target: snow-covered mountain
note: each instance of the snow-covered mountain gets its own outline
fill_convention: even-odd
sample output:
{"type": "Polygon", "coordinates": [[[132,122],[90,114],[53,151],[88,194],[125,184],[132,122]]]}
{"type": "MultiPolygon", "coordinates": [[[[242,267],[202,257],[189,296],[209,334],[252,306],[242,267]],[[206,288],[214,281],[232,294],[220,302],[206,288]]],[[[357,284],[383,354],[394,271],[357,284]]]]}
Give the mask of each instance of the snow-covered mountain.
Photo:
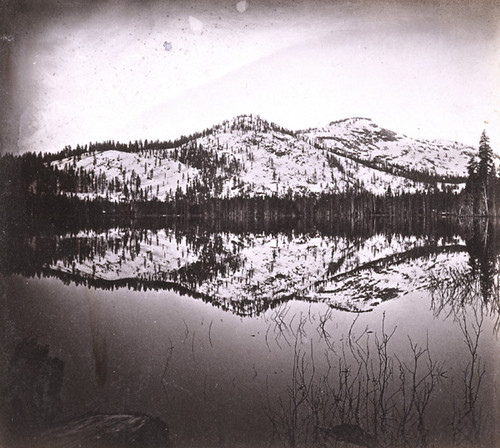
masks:
{"type": "Polygon", "coordinates": [[[373,163],[381,167],[390,167],[399,168],[403,171],[427,172],[432,175],[443,176],[465,176],[467,164],[470,158],[475,152],[474,148],[453,141],[415,139],[380,127],[367,118],[350,118],[331,123],[323,128],[312,129],[304,131],[299,134],[312,143],[332,150],[336,153],[373,163]]]}
{"type": "Polygon", "coordinates": [[[51,163],[70,180],[60,187],[61,191],[74,192],[83,197],[107,197],[112,200],[147,199],[168,199],[179,193],[195,195],[200,194],[223,197],[300,194],[326,192],[367,191],[382,195],[390,188],[392,192],[411,192],[428,190],[429,185],[458,189],[462,189],[467,163],[474,149],[458,143],[416,140],[379,127],[367,119],[350,119],[332,123],[325,128],[293,132],[252,115],[242,115],[173,144],[147,144],[114,146],[110,144],[107,149],[79,152],[51,163]]]}

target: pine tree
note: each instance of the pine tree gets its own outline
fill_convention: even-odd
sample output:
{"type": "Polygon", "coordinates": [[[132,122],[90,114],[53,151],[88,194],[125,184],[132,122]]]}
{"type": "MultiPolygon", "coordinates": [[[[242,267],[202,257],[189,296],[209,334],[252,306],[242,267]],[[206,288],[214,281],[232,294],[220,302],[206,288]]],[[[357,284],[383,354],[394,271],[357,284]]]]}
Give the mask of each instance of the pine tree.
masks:
{"type": "Polygon", "coordinates": [[[483,130],[479,144],[478,158],[473,156],[468,165],[468,177],[466,187],[467,196],[472,207],[472,214],[485,216],[496,215],[496,187],[497,181],[493,156],[493,152],[489,144],[489,139],[483,130]]]}
{"type": "Polygon", "coordinates": [[[479,214],[480,198],[480,193],[479,184],[478,163],[474,154],[470,159],[467,167],[468,171],[468,176],[466,184],[466,194],[467,206],[469,209],[471,214],[475,216],[475,215],[479,214]]]}
{"type": "Polygon", "coordinates": [[[495,167],[493,159],[493,152],[489,143],[489,139],[484,130],[480,138],[479,149],[478,179],[480,183],[480,192],[484,207],[485,215],[495,215],[495,190],[496,178],[495,167]]]}

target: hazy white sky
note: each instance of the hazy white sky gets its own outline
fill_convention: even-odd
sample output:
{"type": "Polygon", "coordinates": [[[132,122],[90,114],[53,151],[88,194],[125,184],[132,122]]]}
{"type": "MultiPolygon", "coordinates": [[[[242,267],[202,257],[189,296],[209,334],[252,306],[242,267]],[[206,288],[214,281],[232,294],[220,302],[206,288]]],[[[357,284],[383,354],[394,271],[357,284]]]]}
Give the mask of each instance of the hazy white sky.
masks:
{"type": "Polygon", "coordinates": [[[476,145],[482,130],[486,129],[494,149],[500,153],[500,15],[494,1],[430,2],[353,2],[300,1],[280,2],[237,1],[187,2],[102,2],[85,9],[73,7],[79,0],[66,0],[69,6],[23,33],[18,30],[12,34],[9,92],[15,125],[9,128],[15,135],[9,140],[18,150],[55,151],[67,145],[99,140],[167,139],[194,132],[241,113],[253,113],[293,129],[325,125],[331,121],[352,116],[369,117],[382,126],[417,137],[450,139],[476,145]]]}

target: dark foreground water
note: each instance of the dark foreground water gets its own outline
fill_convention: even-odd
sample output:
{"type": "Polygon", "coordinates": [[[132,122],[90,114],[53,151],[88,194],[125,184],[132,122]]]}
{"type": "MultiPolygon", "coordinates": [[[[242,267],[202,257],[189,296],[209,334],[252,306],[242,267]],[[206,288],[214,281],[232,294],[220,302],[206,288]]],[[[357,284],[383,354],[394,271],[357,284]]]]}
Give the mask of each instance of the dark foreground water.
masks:
{"type": "Polygon", "coordinates": [[[498,253],[492,240],[456,235],[423,235],[379,234],[351,236],[314,233],[204,233],[193,237],[168,229],[134,232],[130,229],[109,229],[104,232],[84,232],[23,240],[25,254],[37,254],[28,269],[1,275],[2,420],[5,443],[36,446],[39,435],[64,422],[89,413],[139,413],[161,418],[168,425],[171,443],[176,447],[253,446],[475,446],[494,447],[500,445],[500,353],[498,341],[499,304],[498,253]],[[48,348],[45,367],[35,371],[21,350],[30,344],[48,348]],[[44,384],[42,393],[24,382],[44,384]]]}

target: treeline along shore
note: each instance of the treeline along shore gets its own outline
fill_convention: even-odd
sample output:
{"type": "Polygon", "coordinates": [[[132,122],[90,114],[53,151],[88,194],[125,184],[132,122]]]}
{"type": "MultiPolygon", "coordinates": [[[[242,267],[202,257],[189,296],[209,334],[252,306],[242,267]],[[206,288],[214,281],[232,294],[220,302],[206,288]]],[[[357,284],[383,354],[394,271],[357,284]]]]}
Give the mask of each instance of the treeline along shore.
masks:
{"type": "Polygon", "coordinates": [[[379,196],[369,193],[347,193],[284,197],[269,196],[240,198],[205,198],[196,202],[183,197],[167,201],[154,200],[148,201],[115,202],[99,198],[90,200],[66,195],[3,195],[1,199],[1,225],[4,229],[31,228],[44,223],[52,225],[86,228],[98,223],[112,220],[116,222],[159,217],[241,222],[286,220],[290,223],[330,221],[341,223],[359,223],[373,218],[382,217],[390,221],[408,221],[456,216],[465,219],[473,217],[464,212],[464,197],[460,194],[436,191],[432,192],[379,196]]]}
{"type": "MultiPolygon", "coordinates": [[[[475,217],[497,217],[500,211],[500,177],[496,171],[493,154],[487,136],[483,133],[480,140],[478,153],[472,157],[468,166],[468,175],[461,189],[451,188],[439,182],[423,184],[420,189],[391,191],[390,185],[383,193],[376,194],[356,186],[338,192],[326,191],[314,192],[289,189],[286,193],[250,193],[231,195],[202,188],[178,189],[161,199],[153,195],[126,195],[111,197],[87,194],[82,189],[81,178],[76,182],[67,171],[58,170],[51,162],[63,155],[69,150],[58,155],[27,153],[17,156],[7,154],[0,157],[0,226],[5,229],[34,226],[40,222],[86,226],[104,220],[140,219],[145,217],[160,216],[195,218],[211,221],[226,220],[236,221],[269,220],[283,219],[302,222],[319,221],[338,221],[354,223],[381,216],[393,221],[409,221],[417,219],[429,219],[453,216],[465,220],[475,217]],[[62,187],[71,184],[76,190],[62,187]]],[[[92,184],[99,183],[96,178],[88,180],[92,184]]]]}

